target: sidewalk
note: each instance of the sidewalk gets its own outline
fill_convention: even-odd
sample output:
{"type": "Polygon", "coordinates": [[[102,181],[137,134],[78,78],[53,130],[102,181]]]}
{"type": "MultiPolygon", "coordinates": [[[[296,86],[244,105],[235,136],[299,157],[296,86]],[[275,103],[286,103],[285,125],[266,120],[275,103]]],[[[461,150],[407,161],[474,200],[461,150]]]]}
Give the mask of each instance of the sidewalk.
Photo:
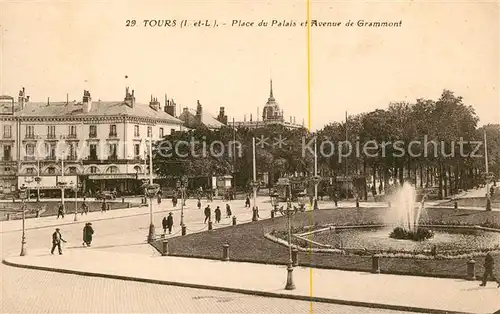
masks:
{"type": "Polygon", "coordinates": [[[65,249],[64,255],[50,255],[48,249],[40,250],[32,250],[28,256],[9,256],[3,262],[8,265],[84,275],[166,284],[212,289],[266,296],[355,305],[380,308],[438,313],[452,312],[471,313],[492,313],[500,308],[500,290],[495,283],[489,283],[487,287],[479,287],[479,282],[474,281],[391,275],[317,269],[313,269],[313,297],[310,299],[310,268],[296,267],[293,273],[296,290],[288,291],[284,289],[286,281],[286,267],[280,266],[246,263],[227,262],[156,255],[152,256],[114,253],[86,248],[65,249]]]}

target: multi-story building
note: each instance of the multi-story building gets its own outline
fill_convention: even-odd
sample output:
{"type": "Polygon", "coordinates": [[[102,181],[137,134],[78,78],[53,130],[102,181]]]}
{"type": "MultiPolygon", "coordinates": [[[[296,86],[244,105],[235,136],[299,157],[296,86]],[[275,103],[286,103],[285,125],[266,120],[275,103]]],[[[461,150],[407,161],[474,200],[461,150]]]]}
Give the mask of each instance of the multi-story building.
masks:
{"type": "Polygon", "coordinates": [[[4,194],[9,195],[16,191],[17,173],[17,152],[16,148],[17,128],[17,120],[15,114],[15,105],[14,98],[9,96],[0,96],[0,157],[0,195],[4,194]]]}
{"type": "Polygon", "coordinates": [[[18,177],[13,181],[11,177],[4,175],[2,179],[3,192],[13,191],[21,184],[31,187],[46,190],[58,191],[57,182],[62,180],[63,175],[70,188],[80,182],[85,192],[112,189],[123,192],[136,190],[144,177],[149,175],[148,158],[148,140],[156,141],[174,131],[181,131],[183,122],[175,117],[175,107],[168,100],[163,109],[158,99],[151,97],[150,105],[136,104],[134,92],[127,88],[124,101],[93,101],[89,91],[85,91],[81,102],[74,101],[38,103],[30,102],[23,89],[20,93],[17,104],[11,101],[13,114],[1,114],[2,126],[5,121],[10,121],[12,139],[1,141],[5,156],[1,166],[5,169],[11,164],[16,167],[18,177]],[[32,178],[37,176],[42,180],[37,184],[32,178]]]}

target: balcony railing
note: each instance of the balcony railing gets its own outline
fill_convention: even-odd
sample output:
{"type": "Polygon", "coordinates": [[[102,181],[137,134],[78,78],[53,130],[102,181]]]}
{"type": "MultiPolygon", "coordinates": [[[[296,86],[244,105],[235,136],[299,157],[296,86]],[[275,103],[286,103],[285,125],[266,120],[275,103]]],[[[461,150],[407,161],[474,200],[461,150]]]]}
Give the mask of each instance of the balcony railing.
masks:
{"type": "Polygon", "coordinates": [[[12,134],[11,133],[9,134],[3,134],[3,138],[8,139],[12,138],[12,134]]]}
{"type": "Polygon", "coordinates": [[[78,156],[74,155],[70,155],[65,159],[73,161],[78,159],[78,156]]]}
{"type": "Polygon", "coordinates": [[[46,158],[44,159],[51,161],[55,161],[57,159],[56,156],[46,156],[46,158]]]}
{"type": "Polygon", "coordinates": [[[36,156],[35,156],[29,155],[31,156],[24,156],[24,160],[27,161],[32,161],[36,160],[36,156]]]}
{"type": "Polygon", "coordinates": [[[3,156],[1,160],[4,161],[12,161],[12,157],[10,156],[3,156]]]}
{"type": "Polygon", "coordinates": [[[89,138],[97,138],[97,134],[95,133],[89,133],[89,138]]]}
{"type": "Polygon", "coordinates": [[[118,156],[116,155],[110,155],[109,157],[108,155],[108,160],[118,160],[118,156]]]}
{"type": "Polygon", "coordinates": [[[116,138],[117,137],[117,133],[109,133],[109,137],[112,138],[116,138]]]}
{"type": "Polygon", "coordinates": [[[68,139],[75,139],[77,138],[77,134],[69,134],[61,136],[61,138],[68,139]]]}
{"type": "Polygon", "coordinates": [[[39,138],[33,134],[27,133],[25,136],[26,139],[32,139],[39,138]]]}
{"type": "Polygon", "coordinates": [[[96,155],[89,155],[87,158],[87,160],[99,160],[98,156],[96,155]]]}
{"type": "Polygon", "coordinates": [[[47,135],[47,139],[56,139],[56,134],[48,133],[47,135]]]}

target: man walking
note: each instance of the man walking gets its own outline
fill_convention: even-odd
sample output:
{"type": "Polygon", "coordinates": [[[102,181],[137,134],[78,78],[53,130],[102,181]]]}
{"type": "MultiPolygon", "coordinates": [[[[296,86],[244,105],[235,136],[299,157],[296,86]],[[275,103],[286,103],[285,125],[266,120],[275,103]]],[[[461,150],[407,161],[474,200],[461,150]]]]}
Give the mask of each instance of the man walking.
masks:
{"type": "Polygon", "coordinates": [[[215,214],[215,221],[216,223],[220,223],[221,217],[221,211],[219,206],[217,206],[214,212],[215,214]]]}
{"type": "Polygon", "coordinates": [[[58,209],[57,219],[59,219],[60,215],[63,219],[64,217],[64,206],[61,204],[58,209]]]}
{"type": "Polygon", "coordinates": [[[164,231],[164,235],[166,233],[167,225],[167,219],[165,216],[162,221],[162,226],[164,231]]]}
{"type": "Polygon", "coordinates": [[[60,255],[62,255],[61,241],[65,243],[68,242],[63,239],[59,228],[56,228],[54,233],[52,235],[52,244],[51,254],[54,254],[54,251],[57,246],[59,254],[60,255]]]}
{"type": "Polygon", "coordinates": [[[171,234],[173,225],[174,224],[173,220],[173,216],[171,212],[170,212],[167,218],[167,221],[166,222],[169,233],[170,234],[171,234]]]}
{"type": "Polygon", "coordinates": [[[211,212],[210,205],[207,205],[207,206],[204,211],[205,217],[204,223],[206,224],[207,220],[210,221],[211,221],[211,212]]]}
{"type": "Polygon", "coordinates": [[[81,214],[82,215],[86,214],[87,215],[89,210],[88,206],[85,201],[85,197],[84,199],[81,206],[82,211],[81,214]]]}
{"type": "Polygon", "coordinates": [[[94,231],[92,227],[92,223],[88,222],[83,229],[83,241],[82,245],[89,247],[90,247],[93,237],[93,235],[94,231]]]}
{"type": "Polygon", "coordinates": [[[486,255],[485,260],[484,266],[485,270],[482,278],[482,282],[479,286],[486,286],[488,276],[492,276],[490,277],[497,282],[498,286],[499,289],[500,287],[500,282],[494,275],[494,261],[493,257],[489,251],[486,255]]]}

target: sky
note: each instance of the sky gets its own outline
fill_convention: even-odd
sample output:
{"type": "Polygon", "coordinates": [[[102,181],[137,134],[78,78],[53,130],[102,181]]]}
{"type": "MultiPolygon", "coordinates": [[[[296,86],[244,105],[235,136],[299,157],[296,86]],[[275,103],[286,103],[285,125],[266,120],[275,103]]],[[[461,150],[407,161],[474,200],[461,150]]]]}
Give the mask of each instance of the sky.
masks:
{"type": "MultiPolygon", "coordinates": [[[[273,80],[274,95],[284,112],[287,121],[291,115],[308,126],[308,76],[307,29],[299,24],[307,19],[306,1],[287,0],[279,1],[208,0],[188,1],[151,0],[131,1],[121,0],[99,1],[0,1],[0,94],[15,96],[23,85],[33,101],[60,100],[81,100],[84,88],[90,90],[93,100],[123,100],[126,85],[135,90],[137,102],[148,103],[152,94],[163,102],[165,93],[183,107],[195,108],[198,99],[205,110],[217,115],[220,106],[224,106],[229,120],[260,115],[269,95],[269,79],[273,80]],[[296,22],[296,27],[231,27],[233,19],[251,23],[274,20],[296,22]],[[182,20],[217,20],[219,28],[179,27],[182,20]],[[144,20],[177,20],[176,27],[143,27],[144,20]],[[126,27],[126,20],[137,20],[136,27],[126,27]]],[[[418,98],[438,99],[443,89],[450,89],[463,98],[465,103],[473,106],[480,119],[480,124],[500,123],[500,60],[499,4],[495,1],[470,2],[418,1],[312,1],[310,5],[311,19],[330,22],[354,22],[354,27],[312,27],[310,42],[310,89],[311,129],[318,129],[331,122],[344,120],[345,112],[353,114],[386,108],[391,101],[413,101],[418,98]],[[403,22],[399,28],[369,28],[356,26],[357,20],[403,22]]]]}

